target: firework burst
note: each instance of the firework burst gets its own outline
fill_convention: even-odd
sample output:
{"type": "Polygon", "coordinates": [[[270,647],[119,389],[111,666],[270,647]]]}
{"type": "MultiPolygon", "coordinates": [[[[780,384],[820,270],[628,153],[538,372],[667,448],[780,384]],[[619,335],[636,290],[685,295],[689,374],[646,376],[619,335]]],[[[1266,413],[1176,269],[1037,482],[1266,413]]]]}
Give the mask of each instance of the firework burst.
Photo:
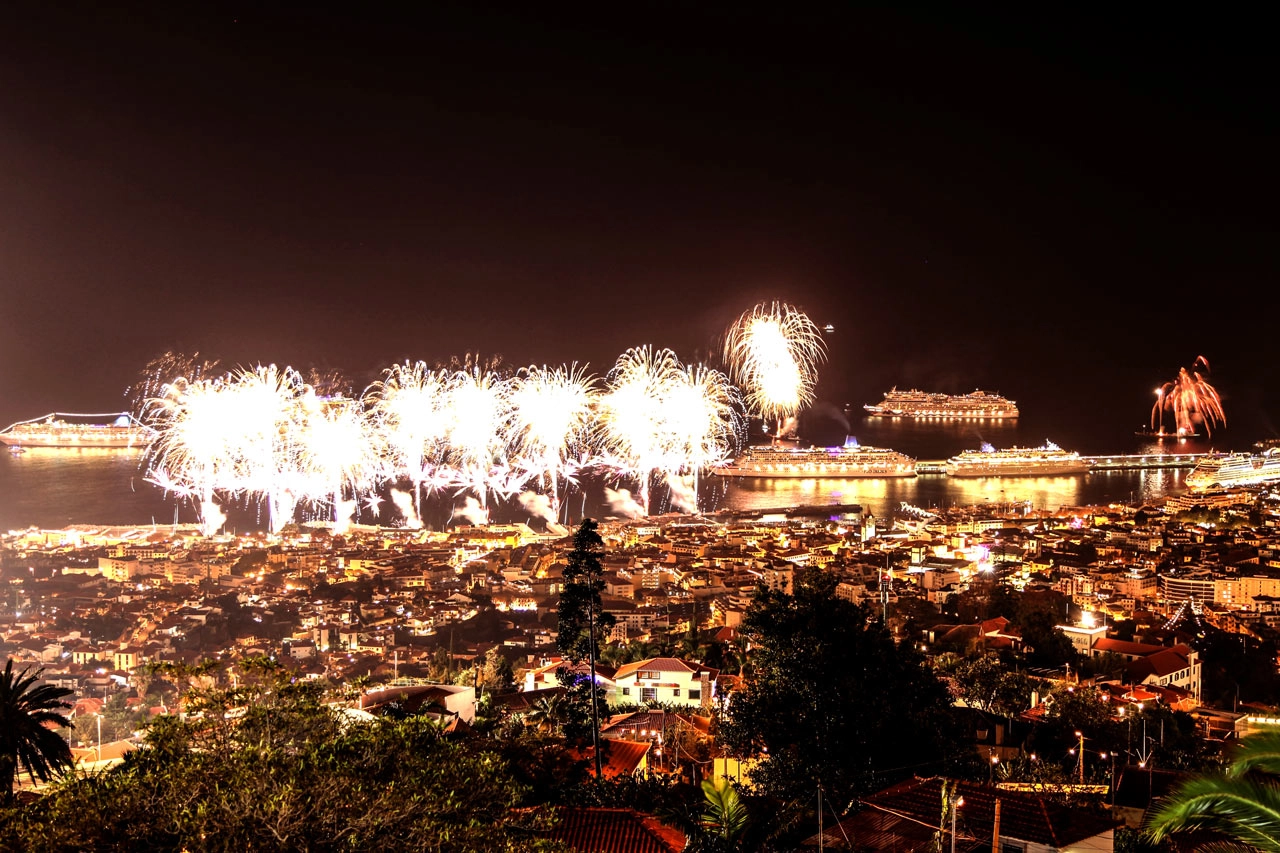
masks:
{"type": "Polygon", "coordinates": [[[384,449],[381,460],[384,464],[384,475],[391,480],[402,476],[413,484],[414,521],[421,516],[421,494],[424,483],[433,482],[444,461],[449,429],[448,394],[449,372],[430,368],[420,361],[395,365],[384,372],[382,379],[368,388],[364,397],[371,409],[384,449]]]}
{"type": "Polygon", "coordinates": [[[530,366],[518,372],[509,385],[508,446],[514,468],[524,473],[524,480],[536,480],[550,490],[550,508],[554,517],[558,517],[560,504],[559,483],[562,477],[571,483],[590,454],[594,429],[593,402],[597,390],[595,377],[575,365],[554,368],[530,366]]]}
{"type": "Polygon", "coordinates": [[[730,368],[730,375],[741,387],[747,412],[780,426],[788,418],[795,417],[802,408],[813,402],[817,375],[817,365],[825,359],[826,349],[819,330],[806,314],[784,303],[760,304],[741,315],[729,328],[725,336],[724,357],[730,368]]]}
{"type": "Polygon", "coordinates": [[[1190,369],[1181,368],[1176,378],[1166,383],[1157,390],[1157,400],[1152,411],[1152,428],[1156,427],[1163,421],[1164,411],[1172,412],[1178,435],[1190,435],[1196,433],[1198,425],[1203,425],[1206,434],[1210,434],[1213,426],[1224,426],[1226,421],[1224,412],[1218,392],[1205,378],[1209,371],[1209,365],[1204,356],[1198,356],[1190,369]]]}

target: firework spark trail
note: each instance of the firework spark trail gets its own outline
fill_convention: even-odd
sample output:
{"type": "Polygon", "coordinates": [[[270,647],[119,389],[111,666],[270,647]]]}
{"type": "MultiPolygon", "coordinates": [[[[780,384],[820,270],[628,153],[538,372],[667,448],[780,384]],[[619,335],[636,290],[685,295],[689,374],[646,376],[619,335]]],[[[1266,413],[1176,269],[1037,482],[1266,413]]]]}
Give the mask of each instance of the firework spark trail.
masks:
{"type": "Polygon", "coordinates": [[[300,437],[299,474],[303,497],[314,505],[329,503],[334,511],[335,532],[342,532],[349,527],[350,518],[357,508],[356,496],[373,485],[382,466],[376,432],[365,408],[357,401],[344,398],[327,399],[318,397],[309,386],[300,402],[302,413],[302,432],[300,437]]]}
{"type": "Polygon", "coordinates": [[[420,362],[398,364],[384,371],[383,378],[366,390],[365,399],[370,407],[385,449],[382,459],[385,465],[384,478],[404,477],[413,483],[414,519],[421,518],[421,494],[424,484],[434,488],[440,484],[438,474],[445,455],[449,421],[447,406],[448,373],[433,369],[420,362]]]}
{"type": "Polygon", "coordinates": [[[648,510],[650,483],[655,472],[671,465],[672,452],[665,445],[671,431],[664,429],[665,414],[663,409],[673,387],[682,380],[681,365],[670,349],[656,351],[647,346],[631,348],[621,355],[608,376],[606,388],[600,397],[597,409],[601,432],[601,465],[617,474],[634,477],[639,483],[639,504],[648,510]]]}
{"type": "Polygon", "coordinates": [[[214,500],[215,490],[236,490],[238,439],[237,427],[231,417],[222,380],[179,378],[164,386],[162,395],[145,401],[144,417],[157,431],[148,451],[149,467],[146,479],[168,492],[197,500],[200,508],[202,532],[212,536],[226,519],[214,500]]]}
{"type": "Polygon", "coordinates": [[[509,495],[511,486],[506,425],[509,418],[509,395],[511,383],[494,372],[475,368],[457,371],[449,379],[447,394],[449,418],[447,437],[447,467],[452,485],[475,492],[482,510],[487,508],[489,491],[509,495]]]}
{"type": "Polygon", "coordinates": [[[804,313],[784,303],[761,303],[743,314],[730,326],[725,336],[724,357],[730,368],[730,376],[743,388],[743,397],[748,413],[780,425],[786,418],[796,416],[803,407],[813,402],[817,377],[816,366],[825,359],[826,350],[819,329],[804,313]]]}
{"type": "Polygon", "coordinates": [[[739,414],[742,404],[740,393],[725,374],[702,365],[690,365],[681,368],[679,374],[666,386],[662,409],[664,417],[662,425],[668,457],[665,469],[668,474],[690,474],[696,477],[701,470],[727,463],[741,443],[743,424],[739,414]]]}
{"type": "MultiPolygon", "coordinates": [[[[726,375],[701,365],[683,366],[671,350],[636,347],[621,355],[603,386],[579,366],[525,368],[511,378],[479,365],[448,371],[408,362],[392,367],[357,400],[321,398],[293,367],[261,366],[239,370],[218,380],[178,378],[148,405],[148,422],[158,430],[149,454],[148,480],[181,497],[199,502],[206,527],[222,523],[215,496],[266,501],[273,533],[292,520],[298,503],[331,506],[336,527],[346,525],[365,494],[370,512],[377,513],[375,488],[387,486],[408,527],[421,526],[421,492],[456,489],[474,497],[455,514],[476,521],[487,515],[488,494],[513,497],[532,484],[551,493],[530,511],[558,526],[562,486],[576,486],[579,473],[592,469],[638,481],[642,508],[648,508],[651,484],[660,473],[680,496],[697,489],[698,472],[726,460],[739,441],[741,396],[726,375]],[[413,484],[411,509],[395,482],[406,479],[413,484]]],[[[634,512],[631,494],[623,489],[625,510],[634,512]]]]}
{"type": "Polygon", "coordinates": [[[597,388],[596,379],[575,364],[554,368],[532,366],[519,371],[510,383],[508,401],[510,406],[508,423],[509,447],[513,468],[523,473],[525,481],[536,480],[550,490],[551,522],[558,518],[560,505],[559,482],[562,477],[572,483],[584,455],[589,454],[593,436],[593,403],[597,388]]]}
{"type": "Polygon", "coordinates": [[[299,462],[301,448],[299,439],[304,431],[302,398],[309,390],[297,371],[289,367],[281,369],[271,365],[239,370],[233,374],[224,390],[232,413],[231,422],[239,426],[235,456],[239,471],[234,483],[226,487],[229,491],[247,493],[264,499],[268,502],[270,527],[274,533],[293,520],[298,500],[306,493],[305,478],[299,462]]]}
{"type": "Polygon", "coordinates": [[[1190,370],[1181,367],[1176,378],[1164,384],[1157,392],[1157,400],[1152,412],[1152,427],[1156,428],[1163,420],[1163,412],[1172,411],[1177,432],[1181,435],[1195,434],[1198,425],[1203,424],[1206,434],[1210,436],[1213,425],[1225,426],[1226,420],[1219,393],[1205,378],[1210,366],[1204,356],[1198,356],[1190,370]]]}

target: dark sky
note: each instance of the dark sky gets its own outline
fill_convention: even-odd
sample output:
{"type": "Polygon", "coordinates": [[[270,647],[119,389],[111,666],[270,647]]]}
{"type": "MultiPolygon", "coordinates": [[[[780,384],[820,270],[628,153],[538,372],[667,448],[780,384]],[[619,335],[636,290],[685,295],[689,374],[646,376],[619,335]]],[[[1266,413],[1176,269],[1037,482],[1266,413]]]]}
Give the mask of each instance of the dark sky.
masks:
{"type": "Polygon", "coordinates": [[[361,383],[395,360],[501,353],[509,364],[587,362],[602,374],[624,348],[645,343],[674,348],[686,361],[706,355],[729,320],[761,299],[789,301],[836,328],[820,391],[831,401],[871,402],[893,383],[964,392],[980,386],[1072,413],[1120,406],[1141,420],[1151,388],[1205,354],[1229,411],[1265,425],[1276,415],[1277,137],[1273,64],[1262,21],[1232,18],[1002,17],[880,12],[754,11],[702,4],[580,7],[527,3],[521,13],[442,3],[411,15],[391,5],[349,4],[341,13],[258,4],[30,4],[7,6],[0,28],[0,424],[49,411],[116,409],[140,366],[163,350],[199,351],[231,365],[271,362],[342,369],[361,383]]]}

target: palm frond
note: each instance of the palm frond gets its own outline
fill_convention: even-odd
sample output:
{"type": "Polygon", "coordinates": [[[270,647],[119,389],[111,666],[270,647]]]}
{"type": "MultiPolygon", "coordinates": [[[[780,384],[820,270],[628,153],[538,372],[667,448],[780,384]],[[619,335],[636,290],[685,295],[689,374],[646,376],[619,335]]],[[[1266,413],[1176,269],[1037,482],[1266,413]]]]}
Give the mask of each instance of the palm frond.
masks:
{"type": "Polygon", "coordinates": [[[1191,830],[1214,830],[1262,850],[1280,852],[1280,787],[1270,783],[1216,776],[1205,776],[1187,780],[1160,806],[1149,822],[1145,832],[1154,840],[1162,840],[1173,833],[1191,830]]]}
{"type": "Polygon", "coordinates": [[[1241,777],[1252,772],[1260,772],[1280,776],[1280,732],[1266,732],[1252,735],[1242,740],[1227,769],[1226,776],[1234,778],[1241,777]]]}

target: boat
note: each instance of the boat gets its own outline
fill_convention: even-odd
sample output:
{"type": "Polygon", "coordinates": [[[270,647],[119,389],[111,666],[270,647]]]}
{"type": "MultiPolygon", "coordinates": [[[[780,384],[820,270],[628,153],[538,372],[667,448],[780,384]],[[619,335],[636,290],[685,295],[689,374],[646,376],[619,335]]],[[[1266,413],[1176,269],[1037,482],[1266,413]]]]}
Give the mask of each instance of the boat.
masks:
{"type": "Polygon", "coordinates": [[[947,475],[957,477],[1052,476],[1087,473],[1093,464],[1075,451],[1066,451],[1047,440],[1044,445],[1036,448],[1012,447],[998,450],[985,442],[980,450],[967,450],[947,460],[944,469],[947,475]]]}
{"type": "Polygon", "coordinates": [[[884,394],[884,400],[877,404],[868,404],[863,407],[868,414],[877,416],[952,419],[1010,419],[1019,417],[1019,410],[1015,402],[997,394],[976,390],[968,394],[960,395],[921,391],[916,389],[900,391],[895,387],[884,394]]]}
{"type": "Polygon", "coordinates": [[[15,423],[0,432],[0,442],[13,448],[144,448],[151,440],[155,432],[127,414],[79,415],[52,413],[42,417],[15,423]],[[110,423],[78,422],[68,421],[67,418],[107,418],[114,418],[110,423]]]}
{"type": "Polygon", "coordinates": [[[789,447],[774,445],[751,446],[730,464],[713,468],[712,473],[726,477],[749,478],[807,478],[832,479],[909,477],[916,476],[915,459],[895,450],[859,445],[855,438],[849,438],[842,447],[789,447]]]}
{"type": "Polygon", "coordinates": [[[1165,440],[1184,440],[1201,437],[1199,433],[1182,431],[1167,431],[1162,428],[1156,429],[1143,428],[1135,431],[1136,436],[1153,439],[1158,441],[1165,440]]]}
{"type": "Polygon", "coordinates": [[[1185,483],[1189,490],[1200,492],[1221,488],[1250,485],[1259,485],[1280,481],[1280,449],[1273,448],[1258,454],[1252,454],[1239,452],[1211,454],[1201,459],[1186,478],[1185,483]]]}

